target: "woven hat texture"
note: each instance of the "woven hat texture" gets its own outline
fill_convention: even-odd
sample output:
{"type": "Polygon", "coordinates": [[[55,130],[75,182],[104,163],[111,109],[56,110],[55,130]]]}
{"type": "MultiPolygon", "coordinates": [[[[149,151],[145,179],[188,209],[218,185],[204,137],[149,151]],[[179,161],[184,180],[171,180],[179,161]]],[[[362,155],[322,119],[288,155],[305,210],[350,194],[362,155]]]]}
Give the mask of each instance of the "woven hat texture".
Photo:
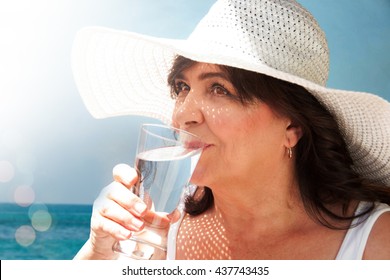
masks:
{"type": "Polygon", "coordinates": [[[338,123],[354,162],[354,168],[365,178],[390,186],[390,103],[374,94],[325,88],[329,70],[329,55],[325,35],[312,15],[294,0],[220,0],[215,3],[186,40],[158,38],[125,31],[121,31],[99,27],[88,27],[79,31],[75,39],[72,54],[72,64],[74,77],[80,93],[88,109],[95,118],[102,118],[123,115],[138,115],[156,118],[166,123],[170,123],[174,104],[166,79],[173,60],[176,55],[181,55],[196,61],[231,66],[261,73],[305,87],[332,113],[338,123]]]}

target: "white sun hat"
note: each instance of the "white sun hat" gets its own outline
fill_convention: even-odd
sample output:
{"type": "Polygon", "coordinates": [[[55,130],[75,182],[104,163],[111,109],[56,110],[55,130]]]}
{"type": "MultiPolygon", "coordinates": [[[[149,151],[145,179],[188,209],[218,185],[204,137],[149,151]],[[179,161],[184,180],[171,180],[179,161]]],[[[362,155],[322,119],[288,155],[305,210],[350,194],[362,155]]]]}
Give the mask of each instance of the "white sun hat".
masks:
{"type": "Polygon", "coordinates": [[[230,66],[257,72],[303,86],[317,98],[333,115],[347,144],[354,163],[354,169],[364,177],[383,184],[390,186],[390,103],[374,94],[325,88],[329,69],[329,55],[325,35],[311,14],[294,0],[220,0],[215,3],[186,40],[164,39],[99,27],[88,27],[79,31],[75,39],[72,54],[72,66],[76,83],[86,107],[95,118],[103,118],[122,115],[138,115],[156,118],[170,124],[174,103],[170,96],[170,89],[167,83],[167,76],[175,56],[180,55],[196,61],[230,66]]]}

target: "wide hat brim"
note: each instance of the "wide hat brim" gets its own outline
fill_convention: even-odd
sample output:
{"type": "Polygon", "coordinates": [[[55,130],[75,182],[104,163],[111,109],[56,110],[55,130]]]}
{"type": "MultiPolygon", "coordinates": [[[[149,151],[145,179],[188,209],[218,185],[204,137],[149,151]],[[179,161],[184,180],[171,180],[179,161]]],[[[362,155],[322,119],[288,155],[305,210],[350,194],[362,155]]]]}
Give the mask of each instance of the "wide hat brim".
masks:
{"type": "Polygon", "coordinates": [[[390,186],[390,103],[376,95],[360,92],[330,89],[307,80],[272,68],[258,61],[239,58],[227,51],[223,52],[208,45],[182,40],[157,38],[124,31],[120,31],[101,27],[87,27],[78,32],[74,42],[72,54],[72,65],[74,76],[78,89],[85,104],[90,113],[96,118],[104,118],[125,115],[135,115],[151,117],[158,119],[165,123],[170,123],[174,105],[174,101],[170,96],[170,89],[167,83],[167,76],[173,60],[176,55],[181,55],[190,59],[201,62],[225,65],[250,70],[303,86],[317,98],[331,113],[338,123],[341,132],[347,144],[354,163],[353,168],[364,177],[378,183],[390,186]]]}

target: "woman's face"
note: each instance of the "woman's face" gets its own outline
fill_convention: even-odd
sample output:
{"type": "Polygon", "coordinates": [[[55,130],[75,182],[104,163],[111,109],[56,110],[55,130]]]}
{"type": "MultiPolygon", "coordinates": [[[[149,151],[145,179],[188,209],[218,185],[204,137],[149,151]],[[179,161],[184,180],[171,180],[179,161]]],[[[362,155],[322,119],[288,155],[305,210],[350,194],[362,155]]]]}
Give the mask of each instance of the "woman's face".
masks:
{"type": "Polygon", "coordinates": [[[240,101],[239,94],[228,79],[227,75],[217,65],[202,63],[196,63],[179,74],[174,81],[174,90],[177,95],[176,103],[172,119],[174,126],[187,130],[201,137],[206,145],[192,178],[192,183],[211,187],[229,184],[238,184],[256,178],[270,176],[279,170],[281,161],[286,159],[286,147],[288,143],[286,131],[290,123],[288,119],[279,117],[265,104],[260,101],[245,105],[240,101]]]}

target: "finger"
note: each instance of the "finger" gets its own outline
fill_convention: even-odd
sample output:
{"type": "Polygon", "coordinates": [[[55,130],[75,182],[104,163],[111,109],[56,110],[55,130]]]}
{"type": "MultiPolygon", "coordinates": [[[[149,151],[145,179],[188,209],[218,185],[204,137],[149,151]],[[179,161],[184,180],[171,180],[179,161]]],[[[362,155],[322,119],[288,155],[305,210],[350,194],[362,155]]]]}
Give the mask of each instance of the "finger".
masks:
{"type": "MultiPolygon", "coordinates": [[[[100,196],[102,200],[99,204],[103,207],[107,200],[111,200],[114,201],[130,212],[134,215],[140,217],[144,215],[147,209],[146,205],[139,197],[134,194],[122,184],[118,182],[113,182],[103,190],[100,196]]],[[[98,206],[99,201],[95,202],[98,206]]]]}
{"type": "Polygon", "coordinates": [[[143,216],[143,220],[144,220],[146,224],[155,228],[161,228],[159,229],[168,228],[170,224],[170,220],[168,217],[167,213],[159,212],[147,211],[147,213],[143,216]]]}
{"type": "Polygon", "coordinates": [[[144,221],[141,219],[133,215],[128,211],[113,201],[108,201],[105,205],[98,210],[99,214],[104,217],[109,219],[117,223],[130,230],[134,231],[138,231],[142,229],[144,225],[144,221]]]}
{"type": "Polygon", "coordinates": [[[113,176],[114,180],[121,183],[127,187],[128,188],[130,188],[137,183],[138,179],[138,175],[135,169],[126,164],[117,164],[113,169],[113,176]]]}
{"type": "Polygon", "coordinates": [[[102,234],[103,233],[111,236],[116,239],[121,240],[128,239],[132,235],[132,231],[113,221],[105,217],[96,215],[96,216],[92,218],[91,223],[91,229],[97,236],[101,236],[102,234]]]}

